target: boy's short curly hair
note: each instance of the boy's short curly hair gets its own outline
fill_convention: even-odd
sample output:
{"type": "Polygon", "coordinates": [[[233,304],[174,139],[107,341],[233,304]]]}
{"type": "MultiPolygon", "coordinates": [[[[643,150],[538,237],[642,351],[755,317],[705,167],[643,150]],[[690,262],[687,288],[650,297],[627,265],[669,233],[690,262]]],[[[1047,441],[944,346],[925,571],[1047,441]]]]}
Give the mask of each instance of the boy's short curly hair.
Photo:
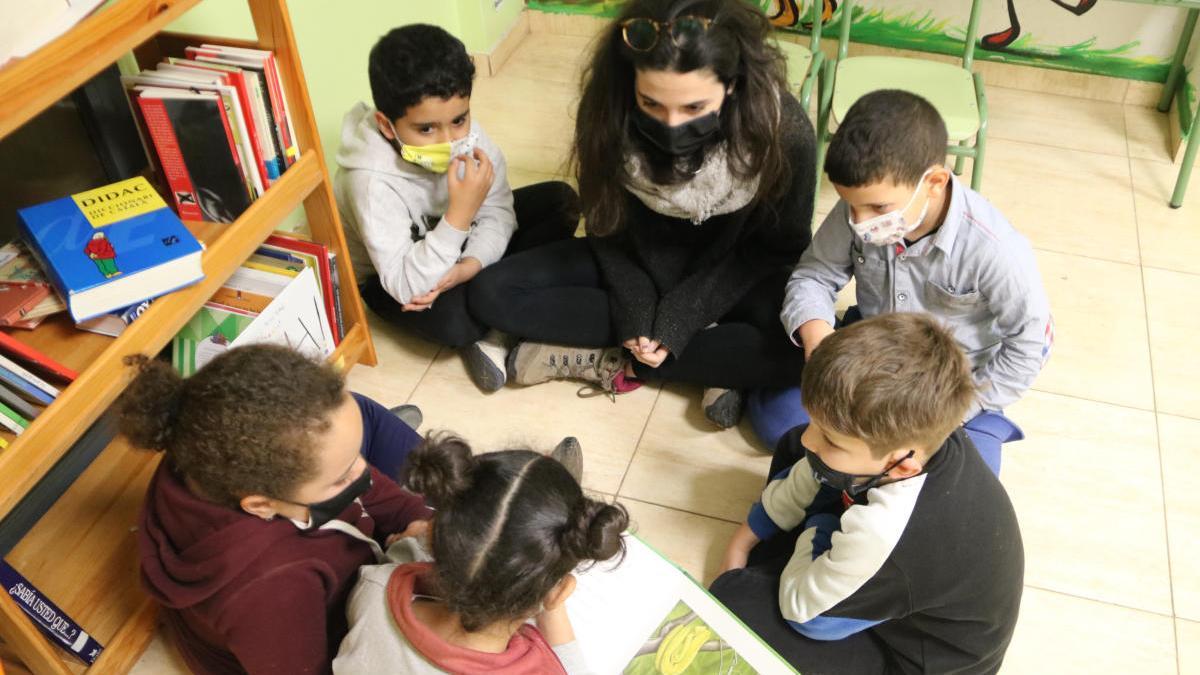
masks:
{"type": "Polygon", "coordinates": [[[462,42],[440,27],[426,24],[412,24],[391,30],[376,43],[369,55],[369,79],[375,108],[392,120],[404,117],[408,108],[418,104],[426,97],[448,99],[454,96],[470,97],[476,69],[462,42]]]}
{"type": "Polygon", "coordinates": [[[850,187],[860,187],[888,180],[898,185],[914,186],[928,167],[945,163],[948,135],[945,123],[935,107],[926,99],[906,91],[892,89],[870,92],[856,101],[850,108],[830,142],[824,168],[832,183],[850,187]]]}

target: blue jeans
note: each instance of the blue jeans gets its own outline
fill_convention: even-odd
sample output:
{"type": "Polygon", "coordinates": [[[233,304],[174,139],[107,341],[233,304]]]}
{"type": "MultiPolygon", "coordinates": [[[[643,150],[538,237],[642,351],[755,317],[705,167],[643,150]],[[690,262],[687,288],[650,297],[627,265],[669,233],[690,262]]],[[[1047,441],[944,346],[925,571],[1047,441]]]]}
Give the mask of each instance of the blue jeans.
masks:
{"type": "MultiPolygon", "coordinates": [[[[799,386],[783,389],[761,389],[752,391],[747,399],[746,413],[757,435],[768,448],[774,450],[782,436],[790,429],[809,422],[810,418],[803,404],[799,386]]],[[[1023,431],[1001,412],[985,411],[964,423],[964,429],[993,473],[999,475],[1001,460],[1001,447],[1003,443],[1024,439],[1023,431]]]]}

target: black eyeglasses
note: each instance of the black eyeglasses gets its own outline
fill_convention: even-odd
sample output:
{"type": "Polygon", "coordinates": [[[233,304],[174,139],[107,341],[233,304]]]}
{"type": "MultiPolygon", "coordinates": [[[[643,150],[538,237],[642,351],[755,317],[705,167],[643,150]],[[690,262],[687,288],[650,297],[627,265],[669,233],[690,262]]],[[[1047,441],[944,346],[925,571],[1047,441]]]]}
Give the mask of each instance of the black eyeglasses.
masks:
{"type": "Polygon", "coordinates": [[[677,17],[667,22],[661,22],[647,18],[634,18],[626,20],[621,24],[623,40],[627,46],[636,51],[643,52],[652,50],[658,43],[661,34],[666,31],[675,47],[679,47],[707,33],[713,22],[710,18],[689,15],[677,17]]]}

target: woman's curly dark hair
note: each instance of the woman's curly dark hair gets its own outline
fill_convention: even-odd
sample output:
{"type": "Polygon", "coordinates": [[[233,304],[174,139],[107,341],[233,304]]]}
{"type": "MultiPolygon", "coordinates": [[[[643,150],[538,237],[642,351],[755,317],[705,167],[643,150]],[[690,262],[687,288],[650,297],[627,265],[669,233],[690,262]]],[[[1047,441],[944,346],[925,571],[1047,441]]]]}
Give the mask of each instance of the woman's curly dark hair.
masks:
{"type": "Polygon", "coordinates": [[[117,403],[119,430],[137,447],[164,451],[171,467],[198,486],[208,498],[235,509],[244,495],[260,495],[285,498],[316,473],[314,435],[329,428],[331,413],[345,401],[344,381],[330,366],[316,362],[292,350],[274,345],[253,345],[225,351],[185,380],[167,364],[141,356],[127,357],[126,364],[137,366],[139,372],[117,403]]]}

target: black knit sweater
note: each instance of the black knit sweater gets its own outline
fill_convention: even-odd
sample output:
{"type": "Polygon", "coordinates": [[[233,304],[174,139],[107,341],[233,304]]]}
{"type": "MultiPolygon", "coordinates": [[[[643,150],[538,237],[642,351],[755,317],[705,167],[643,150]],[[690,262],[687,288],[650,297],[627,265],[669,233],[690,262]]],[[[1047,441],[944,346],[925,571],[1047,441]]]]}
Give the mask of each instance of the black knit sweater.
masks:
{"type": "Polygon", "coordinates": [[[815,135],[810,121],[794,96],[783,95],[780,139],[794,172],[788,192],[770,203],[757,200],[734,212],[711,217],[699,225],[655,212],[626,190],[625,221],[613,236],[588,236],[609,292],[612,320],[619,341],[645,336],[659,341],[673,354],[680,355],[697,332],[723,317],[756,284],[771,273],[793,268],[810,242],[815,183],[815,135]]]}

